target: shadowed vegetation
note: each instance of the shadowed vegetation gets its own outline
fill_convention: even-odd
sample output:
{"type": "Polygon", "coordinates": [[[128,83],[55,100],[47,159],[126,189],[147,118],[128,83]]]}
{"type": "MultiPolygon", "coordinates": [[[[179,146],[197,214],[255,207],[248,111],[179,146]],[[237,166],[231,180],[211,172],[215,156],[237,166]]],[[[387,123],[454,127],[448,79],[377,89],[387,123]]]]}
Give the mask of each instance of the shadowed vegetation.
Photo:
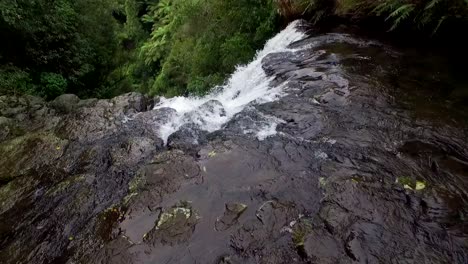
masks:
{"type": "Polygon", "coordinates": [[[427,31],[434,35],[443,25],[451,23],[466,23],[468,20],[468,0],[336,0],[332,1],[324,0],[278,0],[281,13],[288,17],[295,18],[299,16],[310,16],[315,23],[329,16],[337,16],[350,18],[354,20],[365,19],[371,17],[376,17],[388,23],[389,30],[395,30],[401,27],[410,28],[427,31]]]}

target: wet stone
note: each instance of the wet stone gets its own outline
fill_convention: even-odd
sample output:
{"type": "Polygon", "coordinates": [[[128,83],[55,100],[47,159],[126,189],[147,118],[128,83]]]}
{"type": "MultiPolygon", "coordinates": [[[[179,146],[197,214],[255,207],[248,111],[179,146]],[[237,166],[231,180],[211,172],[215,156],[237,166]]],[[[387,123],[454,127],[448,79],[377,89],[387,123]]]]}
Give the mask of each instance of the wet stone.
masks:
{"type": "Polygon", "coordinates": [[[144,236],[144,242],[149,243],[154,245],[158,243],[165,245],[174,245],[185,242],[190,238],[200,217],[188,202],[181,202],[180,204],[166,210],[161,213],[155,224],[155,227],[144,236]]]}
{"type": "Polygon", "coordinates": [[[270,103],[252,102],[231,118],[228,104],[230,99],[260,92],[246,79],[239,81],[250,85],[236,85],[225,101],[210,101],[181,116],[173,108],[151,109],[155,100],[135,92],[106,100],[79,100],[70,94],[61,98],[69,103],[58,107],[31,96],[0,96],[0,263],[133,263],[243,263],[247,264],[322,263],[468,263],[467,188],[468,163],[466,113],[464,105],[447,103],[440,91],[448,92],[456,82],[446,64],[433,61],[434,56],[419,51],[405,52],[348,34],[316,32],[279,53],[270,54],[263,58],[261,67],[268,77],[264,76],[258,64],[239,68],[238,74],[251,73],[252,81],[259,79],[262,92],[279,92],[270,103]],[[161,139],[164,127],[177,116],[192,127],[183,126],[165,142],[161,139]],[[226,123],[216,131],[206,134],[195,125],[209,125],[212,118],[226,118],[226,123]],[[266,128],[276,136],[260,139],[256,135],[266,128]]]}
{"type": "Polygon", "coordinates": [[[215,225],[215,229],[218,231],[223,231],[228,229],[237,223],[237,222],[239,218],[244,212],[247,208],[247,205],[240,203],[227,203],[225,206],[225,211],[223,215],[223,216],[217,218],[215,225]]]}
{"type": "Polygon", "coordinates": [[[0,143],[0,152],[2,155],[0,158],[0,181],[7,181],[25,173],[29,170],[53,164],[59,157],[61,157],[68,143],[68,141],[59,138],[53,134],[49,133],[36,133],[14,138],[14,139],[0,143]]]}
{"type": "Polygon", "coordinates": [[[309,234],[307,234],[304,240],[303,248],[305,257],[317,263],[329,264],[342,263],[347,263],[346,258],[345,251],[343,247],[334,237],[323,230],[311,230],[309,234]]]}
{"type": "Polygon", "coordinates": [[[79,97],[73,94],[65,94],[58,96],[56,99],[51,102],[50,101],[50,106],[60,112],[64,113],[68,113],[72,111],[77,108],[78,104],[80,101],[79,97]]]}
{"type": "Polygon", "coordinates": [[[169,136],[167,145],[172,149],[179,149],[187,152],[193,155],[199,151],[202,145],[207,142],[207,132],[200,129],[196,126],[192,124],[187,124],[183,126],[177,131],[169,136]]]}

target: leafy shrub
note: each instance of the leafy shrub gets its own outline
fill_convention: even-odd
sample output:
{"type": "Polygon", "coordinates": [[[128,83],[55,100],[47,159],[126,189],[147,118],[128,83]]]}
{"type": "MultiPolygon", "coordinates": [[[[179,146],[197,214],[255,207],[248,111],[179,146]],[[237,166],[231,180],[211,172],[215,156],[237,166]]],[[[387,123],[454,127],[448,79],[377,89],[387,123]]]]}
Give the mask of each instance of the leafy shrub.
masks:
{"type": "Polygon", "coordinates": [[[0,54],[1,62],[5,65],[13,65],[22,71],[29,72],[35,85],[41,85],[41,72],[60,72],[68,81],[70,91],[80,93],[84,96],[91,94],[94,87],[99,87],[113,67],[113,60],[118,44],[115,37],[117,21],[112,17],[112,8],[117,0],[104,0],[100,1],[88,0],[57,0],[53,1],[45,0],[1,0],[0,5],[0,39],[9,41],[0,42],[0,54]]]}
{"type": "Polygon", "coordinates": [[[142,47],[142,54],[148,57],[146,62],[150,64],[159,63],[161,68],[152,88],[152,93],[169,95],[188,94],[204,94],[217,84],[221,84],[228,74],[233,72],[237,64],[247,63],[254,56],[256,52],[277,29],[277,14],[272,0],[191,0],[187,1],[177,0],[170,1],[165,0],[150,8],[151,13],[146,17],[146,21],[152,20],[154,24],[152,36],[142,47]]]}
{"type": "Polygon", "coordinates": [[[45,72],[40,74],[40,88],[38,92],[40,95],[48,99],[52,99],[64,93],[65,93],[68,83],[67,81],[62,75],[54,73],[45,72]]]}
{"type": "Polygon", "coordinates": [[[32,81],[28,72],[19,69],[15,67],[10,66],[6,67],[0,68],[0,94],[17,94],[34,93],[34,87],[32,81]]]}

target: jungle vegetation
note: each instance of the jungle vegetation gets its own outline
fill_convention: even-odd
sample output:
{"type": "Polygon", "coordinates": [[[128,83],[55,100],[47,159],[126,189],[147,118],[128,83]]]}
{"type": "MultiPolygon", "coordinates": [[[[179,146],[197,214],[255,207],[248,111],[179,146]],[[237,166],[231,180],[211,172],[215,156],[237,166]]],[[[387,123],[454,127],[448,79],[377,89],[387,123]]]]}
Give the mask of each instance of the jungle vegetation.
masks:
{"type": "Polygon", "coordinates": [[[317,23],[334,16],[347,17],[350,21],[362,19],[370,16],[380,18],[382,22],[387,24],[390,31],[404,27],[426,32],[431,35],[436,34],[445,26],[453,23],[466,22],[468,17],[468,0],[99,0],[0,0],[0,94],[31,94],[50,99],[64,93],[73,93],[83,97],[94,97],[105,98],[132,91],[169,96],[194,94],[199,95],[224,82],[227,76],[235,70],[236,65],[247,63],[259,48],[288,21],[301,17],[317,23]]]}

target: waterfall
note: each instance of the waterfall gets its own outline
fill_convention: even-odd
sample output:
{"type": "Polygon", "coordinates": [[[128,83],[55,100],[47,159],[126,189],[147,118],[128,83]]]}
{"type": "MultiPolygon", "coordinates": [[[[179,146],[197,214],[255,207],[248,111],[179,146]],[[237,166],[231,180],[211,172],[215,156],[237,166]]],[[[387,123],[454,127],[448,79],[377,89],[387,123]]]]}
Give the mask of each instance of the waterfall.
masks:
{"type": "MultiPolygon", "coordinates": [[[[236,70],[227,81],[225,85],[213,89],[213,92],[202,97],[187,97],[161,98],[155,109],[167,108],[171,108],[175,110],[172,116],[165,124],[161,124],[159,135],[166,143],[169,136],[178,130],[183,125],[192,123],[200,129],[212,132],[221,129],[223,125],[248,106],[254,104],[259,104],[269,102],[276,100],[282,96],[283,92],[281,87],[270,87],[270,82],[272,77],[268,77],[262,68],[262,59],[269,54],[280,52],[289,51],[288,46],[292,43],[305,37],[304,33],[298,31],[296,27],[299,22],[295,21],[274,37],[268,41],[262,50],[258,51],[253,61],[246,65],[238,66],[236,70]]],[[[272,134],[271,129],[277,127],[274,123],[266,126],[267,131],[259,131],[259,140],[268,135],[272,134]]]]}

